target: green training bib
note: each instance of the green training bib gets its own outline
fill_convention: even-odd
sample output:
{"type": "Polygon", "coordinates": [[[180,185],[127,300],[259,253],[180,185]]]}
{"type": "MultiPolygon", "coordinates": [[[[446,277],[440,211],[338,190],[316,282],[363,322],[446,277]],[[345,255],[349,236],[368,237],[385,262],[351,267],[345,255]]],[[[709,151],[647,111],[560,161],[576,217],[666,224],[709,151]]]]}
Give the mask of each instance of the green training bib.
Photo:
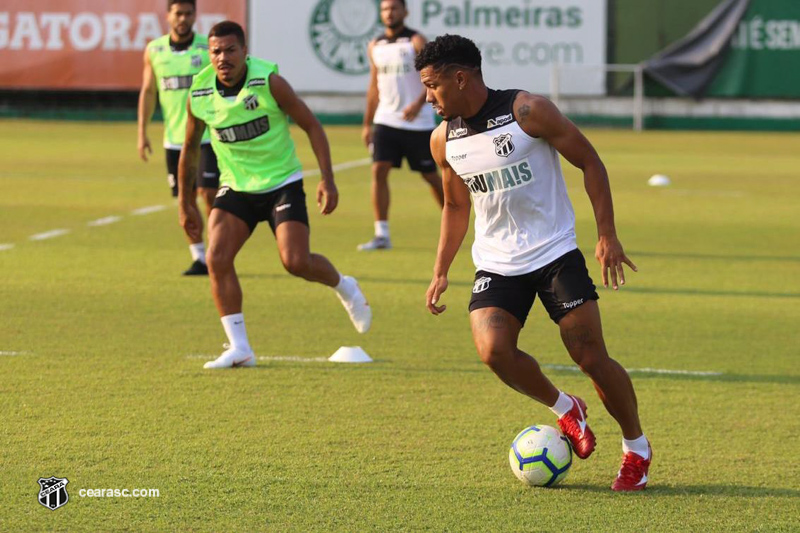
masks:
{"type": "Polygon", "coordinates": [[[289,178],[301,174],[302,168],[289,132],[288,117],[280,108],[269,89],[269,75],[278,73],[278,65],[253,57],[247,57],[247,72],[244,86],[235,99],[229,100],[220,95],[216,87],[216,73],[211,65],[196,76],[191,88],[191,109],[194,116],[206,123],[211,131],[212,146],[217,157],[221,174],[219,184],[240,192],[267,192],[281,187],[289,178]]]}

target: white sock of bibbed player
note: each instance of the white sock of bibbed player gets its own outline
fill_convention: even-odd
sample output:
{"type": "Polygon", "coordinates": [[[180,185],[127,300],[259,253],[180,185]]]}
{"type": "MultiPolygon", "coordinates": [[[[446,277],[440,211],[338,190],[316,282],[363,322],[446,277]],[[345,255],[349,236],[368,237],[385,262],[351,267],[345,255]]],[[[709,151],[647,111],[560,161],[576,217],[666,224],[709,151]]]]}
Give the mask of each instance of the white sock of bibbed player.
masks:
{"type": "Polygon", "coordinates": [[[630,440],[623,438],[622,441],[623,453],[633,452],[639,455],[646,460],[649,459],[649,443],[646,437],[643,435],[636,439],[630,440]]]}
{"type": "Polygon", "coordinates": [[[205,252],[205,246],[203,242],[192,244],[189,245],[191,255],[193,260],[203,262],[201,263],[206,264],[205,252]]]}
{"type": "Polygon", "coordinates": [[[231,347],[245,352],[252,351],[249,344],[242,312],[236,314],[226,315],[221,318],[222,325],[229,340],[231,347]]]}
{"type": "Polygon", "coordinates": [[[555,404],[551,408],[550,406],[551,411],[555,413],[558,418],[561,418],[571,410],[574,404],[574,403],[571,397],[559,390],[559,396],[555,404]]]}
{"type": "Polygon", "coordinates": [[[352,278],[346,277],[339,273],[340,279],[338,284],[333,288],[340,296],[346,300],[351,300],[354,295],[357,288],[356,284],[352,282],[352,278]]]}
{"type": "Polygon", "coordinates": [[[390,235],[389,230],[389,221],[376,221],[374,224],[375,236],[383,238],[389,238],[390,235]]]}

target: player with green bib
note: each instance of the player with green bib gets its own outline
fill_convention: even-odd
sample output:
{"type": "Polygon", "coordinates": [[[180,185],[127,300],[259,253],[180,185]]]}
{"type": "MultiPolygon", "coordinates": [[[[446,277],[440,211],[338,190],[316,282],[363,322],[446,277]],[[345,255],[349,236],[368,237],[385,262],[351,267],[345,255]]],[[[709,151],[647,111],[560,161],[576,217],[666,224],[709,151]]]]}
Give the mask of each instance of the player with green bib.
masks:
{"type": "MultiPolygon", "coordinates": [[[[174,197],[178,195],[177,167],[185,136],[186,114],[186,103],[193,77],[209,64],[207,37],[195,34],[192,29],[196,16],[195,0],[168,0],[167,20],[170,26],[170,33],[148,43],[144,55],[143,81],[139,99],[138,118],[138,149],[140,157],[146,162],[152,150],[147,133],[147,126],[153,115],[157,97],[162,109],[164,120],[164,146],[166,153],[168,180],[174,197]]],[[[202,140],[200,171],[196,175],[195,189],[204,198],[209,215],[218,188],[219,172],[215,155],[210,146],[210,138],[207,134],[202,140]]],[[[202,233],[202,224],[192,233],[187,235],[193,262],[183,275],[208,275],[202,233]]]]}
{"type": "Polygon", "coordinates": [[[210,66],[195,76],[190,93],[185,142],[179,165],[179,206],[181,222],[188,234],[194,232],[203,224],[191,191],[200,155],[200,147],[207,125],[211,132],[212,146],[220,163],[220,186],[209,220],[209,248],[207,256],[213,297],[231,346],[218,358],[205,364],[204,368],[226,368],[255,365],[255,357],[247,336],[242,311],[242,292],[234,266],[235,257],[260,222],[267,220],[275,236],[281,261],[288,272],[304,279],[324,284],[334,289],[358,332],[365,333],[371,325],[371,310],[355,279],[341,275],[326,257],[309,252],[309,223],[303,187],[303,171],[289,132],[289,117],[306,133],[319,165],[321,177],[316,196],[322,215],[332,214],[338,203],[338,192],[334,182],[329,145],[321,124],[278,72],[277,65],[254,57],[247,58],[244,30],[237,23],[226,21],[213,26],[209,34],[210,66]]]}

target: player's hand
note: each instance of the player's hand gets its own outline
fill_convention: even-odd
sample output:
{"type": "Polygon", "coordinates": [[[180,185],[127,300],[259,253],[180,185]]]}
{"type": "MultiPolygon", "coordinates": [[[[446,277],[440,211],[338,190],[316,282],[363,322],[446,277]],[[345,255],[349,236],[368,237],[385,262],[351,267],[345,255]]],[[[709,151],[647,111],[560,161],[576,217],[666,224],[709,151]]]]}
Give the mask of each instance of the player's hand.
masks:
{"type": "Polygon", "coordinates": [[[202,220],[196,201],[186,200],[181,198],[179,201],[179,218],[180,224],[183,228],[187,236],[194,239],[194,242],[198,242],[202,237],[202,231],[203,227],[202,220]]]}
{"type": "Polygon", "coordinates": [[[435,276],[432,280],[430,285],[426,293],[426,306],[433,315],[438,315],[444,312],[448,306],[445,305],[437,306],[441,296],[447,289],[448,285],[447,276],[435,276]]]}
{"type": "Polygon", "coordinates": [[[138,152],[141,159],[146,162],[148,161],[148,152],[151,156],[153,152],[148,136],[140,136],[138,140],[138,152]]]}
{"type": "Polygon", "coordinates": [[[338,190],[333,180],[334,179],[324,179],[320,181],[317,190],[317,203],[321,214],[327,215],[333,212],[336,208],[338,204],[338,190]]]}
{"type": "Polygon", "coordinates": [[[601,236],[596,247],[595,257],[601,265],[602,279],[604,287],[608,287],[609,275],[609,270],[613,289],[618,291],[619,285],[625,285],[625,277],[623,269],[623,263],[628,265],[635,272],[639,272],[634,263],[625,255],[622,245],[616,236],[605,237],[601,236]]]}
{"type": "Polygon", "coordinates": [[[366,147],[369,149],[373,142],[372,127],[367,125],[364,125],[362,131],[362,139],[366,147]]]}
{"type": "Polygon", "coordinates": [[[414,120],[420,112],[425,102],[413,102],[403,109],[403,119],[410,122],[414,120]]]}

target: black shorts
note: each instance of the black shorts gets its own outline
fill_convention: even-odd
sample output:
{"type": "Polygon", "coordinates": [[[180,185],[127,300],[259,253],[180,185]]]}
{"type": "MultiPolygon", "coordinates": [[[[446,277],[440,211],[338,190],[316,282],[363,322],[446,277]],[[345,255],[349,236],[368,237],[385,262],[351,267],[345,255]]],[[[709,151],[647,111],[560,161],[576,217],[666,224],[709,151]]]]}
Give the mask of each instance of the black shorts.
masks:
{"type": "Polygon", "coordinates": [[[273,191],[260,194],[234,191],[227,186],[220,187],[213,205],[213,209],[221,209],[230,213],[246,222],[252,234],[259,222],[267,220],[274,234],[277,225],[287,221],[297,221],[309,226],[309,222],[303,187],[303,181],[299,180],[273,191]]]}
{"type": "MultiPolygon", "coordinates": [[[[217,189],[219,186],[220,171],[219,170],[216,156],[210,144],[202,144],[200,151],[200,159],[198,176],[195,186],[202,188],[217,189]]],[[[172,191],[172,197],[178,197],[178,184],[177,180],[178,172],[178,167],[181,150],[166,149],[166,157],[168,176],[168,183],[172,191]]]]}
{"type": "Polygon", "coordinates": [[[553,321],[557,323],[573,309],[590,300],[599,300],[596,288],[589,275],[583,255],[580,250],[576,249],[565,254],[548,265],[529,273],[518,276],[505,276],[480,270],[477,272],[469,307],[470,312],[480,308],[493,307],[501,308],[516,317],[523,327],[537,294],[553,321]]]}
{"type": "Polygon", "coordinates": [[[380,124],[376,124],[373,129],[373,162],[391,162],[394,168],[401,168],[402,158],[406,158],[412,171],[420,172],[432,172],[437,169],[430,150],[430,139],[432,132],[427,130],[420,131],[399,129],[380,124]]]}

